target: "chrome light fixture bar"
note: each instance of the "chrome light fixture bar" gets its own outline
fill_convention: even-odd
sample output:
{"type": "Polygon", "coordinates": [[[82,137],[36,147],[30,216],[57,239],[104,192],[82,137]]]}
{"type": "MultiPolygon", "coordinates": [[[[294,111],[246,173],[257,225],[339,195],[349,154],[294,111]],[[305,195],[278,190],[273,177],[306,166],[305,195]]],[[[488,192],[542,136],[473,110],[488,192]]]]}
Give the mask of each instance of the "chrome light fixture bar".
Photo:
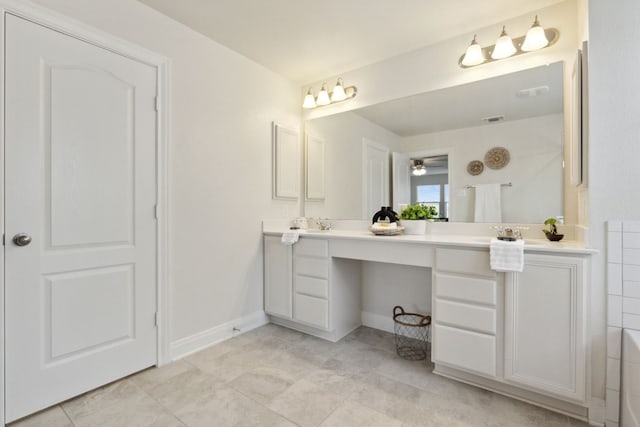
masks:
{"type": "Polygon", "coordinates": [[[480,47],[475,34],[471,43],[464,54],[460,56],[458,63],[461,68],[467,68],[526,53],[548,47],[553,45],[559,40],[559,31],[555,28],[544,29],[540,24],[537,15],[532,25],[526,35],[513,39],[508,35],[504,25],[495,45],[484,47],[480,47]]]}
{"type": "Polygon", "coordinates": [[[306,109],[312,109],[320,106],[324,106],[354,98],[357,94],[357,90],[356,86],[351,86],[345,87],[342,78],[338,78],[335,86],[331,92],[328,91],[326,82],[323,83],[320,91],[317,96],[314,96],[312,88],[309,88],[305,96],[302,107],[306,109]]]}

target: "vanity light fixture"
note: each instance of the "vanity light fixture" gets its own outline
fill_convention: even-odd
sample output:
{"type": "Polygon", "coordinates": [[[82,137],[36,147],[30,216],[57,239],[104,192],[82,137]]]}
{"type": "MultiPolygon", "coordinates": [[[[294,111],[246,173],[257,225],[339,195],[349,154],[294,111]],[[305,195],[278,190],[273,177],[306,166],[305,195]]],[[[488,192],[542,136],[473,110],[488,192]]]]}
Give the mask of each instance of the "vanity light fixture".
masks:
{"type": "Polygon", "coordinates": [[[331,92],[328,91],[326,82],[323,83],[320,91],[317,96],[314,96],[312,88],[309,88],[304,98],[302,107],[306,109],[311,109],[320,106],[324,106],[350,99],[354,98],[357,93],[357,88],[354,86],[345,87],[342,78],[338,78],[335,86],[331,92]]]}
{"type": "Polygon", "coordinates": [[[525,39],[521,47],[521,50],[527,52],[537,50],[545,47],[550,43],[546,35],[544,30],[541,26],[538,20],[538,16],[536,15],[534,22],[532,26],[528,31],[525,37],[525,39]]]}
{"type": "Polygon", "coordinates": [[[411,168],[412,170],[412,175],[417,176],[421,176],[426,174],[427,173],[427,169],[422,159],[413,159],[411,168]]]}
{"type": "Polygon", "coordinates": [[[483,51],[481,46],[477,43],[477,35],[474,35],[473,39],[471,43],[467,49],[462,59],[461,64],[468,67],[481,64],[486,61],[486,58],[483,51]]]}
{"type": "Polygon", "coordinates": [[[344,90],[342,78],[338,78],[336,85],[333,90],[331,96],[331,102],[337,102],[342,101],[346,99],[346,94],[344,90]]]}
{"type": "Polygon", "coordinates": [[[329,105],[331,102],[329,94],[327,89],[327,85],[325,81],[322,86],[320,91],[316,99],[316,103],[318,106],[322,106],[329,105]]]}
{"type": "Polygon", "coordinates": [[[559,38],[559,31],[554,28],[545,29],[540,25],[537,14],[533,23],[526,35],[512,39],[507,33],[504,25],[499,37],[494,46],[482,47],[478,44],[477,36],[475,36],[466,51],[459,59],[459,66],[462,68],[467,68],[494,61],[522,54],[551,46],[556,43],[559,38]]]}
{"type": "Polygon", "coordinates": [[[499,37],[496,42],[495,46],[491,54],[491,58],[495,60],[500,59],[506,58],[512,56],[517,50],[513,43],[513,41],[510,36],[506,32],[506,28],[507,27],[503,26],[502,31],[499,37]]]}

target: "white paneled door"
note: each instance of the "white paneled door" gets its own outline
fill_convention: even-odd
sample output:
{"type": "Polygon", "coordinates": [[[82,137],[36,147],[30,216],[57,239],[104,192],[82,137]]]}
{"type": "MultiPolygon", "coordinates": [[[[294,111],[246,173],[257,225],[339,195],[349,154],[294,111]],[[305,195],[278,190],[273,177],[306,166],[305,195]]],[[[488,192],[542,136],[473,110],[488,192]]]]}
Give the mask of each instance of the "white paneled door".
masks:
{"type": "Polygon", "coordinates": [[[6,421],[10,421],[157,363],[156,310],[156,121],[156,68],[9,14],[6,20],[5,83],[6,243],[6,421]]]}
{"type": "Polygon", "coordinates": [[[389,206],[389,151],[387,147],[364,138],[363,143],[363,219],[369,219],[384,206],[389,206]]]}

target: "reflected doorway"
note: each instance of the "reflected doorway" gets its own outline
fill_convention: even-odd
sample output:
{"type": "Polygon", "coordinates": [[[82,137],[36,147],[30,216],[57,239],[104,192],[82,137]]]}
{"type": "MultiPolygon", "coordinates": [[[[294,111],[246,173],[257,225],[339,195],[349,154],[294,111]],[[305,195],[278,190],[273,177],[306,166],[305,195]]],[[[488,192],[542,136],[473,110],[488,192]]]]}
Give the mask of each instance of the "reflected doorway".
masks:
{"type": "Polygon", "coordinates": [[[449,190],[448,155],[437,155],[439,156],[421,157],[411,157],[410,180],[410,200],[412,204],[418,203],[429,206],[433,206],[437,210],[439,218],[445,220],[448,218],[449,206],[449,190]]]}

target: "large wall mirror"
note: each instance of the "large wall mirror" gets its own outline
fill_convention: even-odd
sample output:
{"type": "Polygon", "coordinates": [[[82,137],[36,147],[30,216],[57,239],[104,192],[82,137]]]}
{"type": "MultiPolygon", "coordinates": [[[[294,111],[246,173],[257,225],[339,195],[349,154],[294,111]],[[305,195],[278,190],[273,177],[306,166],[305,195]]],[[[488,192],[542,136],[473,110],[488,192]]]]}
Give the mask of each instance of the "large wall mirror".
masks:
{"type": "Polygon", "coordinates": [[[324,200],[305,202],[305,215],[342,219],[370,219],[374,212],[367,199],[368,194],[378,194],[367,186],[380,184],[380,180],[372,180],[367,169],[366,147],[375,144],[388,150],[390,170],[383,180],[388,183],[388,204],[398,209],[405,204],[418,201],[436,204],[442,217],[454,222],[473,222],[477,217],[476,188],[500,185],[501,222],[522,223],[542,223],[546,218],[563,215],[563,145],[564,141],[563,92],[563,63],[551,64],[471,83],[407,97],[343,113],[306,121],[305,130],[308,135],[323,140],[325,144],[324,163],[326,168],[324,200]],[[508,162],[487,155],[493,148],[503,148],[496,153],[508,156],[508,162]],[[421,162],[427,172],[417,177],[413,172],[421,162]]]}

